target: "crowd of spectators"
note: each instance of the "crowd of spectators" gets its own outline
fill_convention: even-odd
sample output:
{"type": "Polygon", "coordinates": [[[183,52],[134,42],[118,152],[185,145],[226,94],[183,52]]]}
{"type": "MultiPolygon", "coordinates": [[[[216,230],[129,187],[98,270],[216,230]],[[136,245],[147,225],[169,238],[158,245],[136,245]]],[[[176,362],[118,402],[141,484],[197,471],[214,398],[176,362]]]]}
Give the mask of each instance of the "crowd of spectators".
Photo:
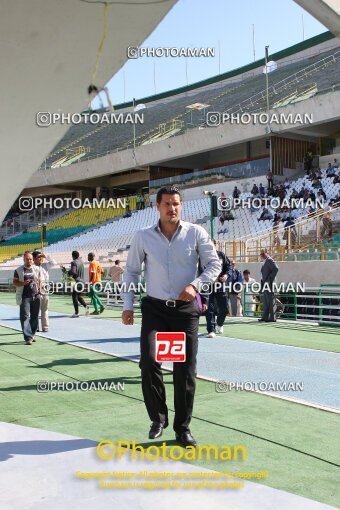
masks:
{"type": "MultiPolygon", "coordinates": [[[[250,198],[257,198],[257,204],[262,201],[263,209],[256,207],[250,202],[250,212],[254,214],[259,213],[258,221],[273,221],[274,244],[280,243],[277,233],[279,228],[285,227],[283,238],[286,242],[286,247],[295,247],[297,240],[297,232],[295,223],[299,218],[311,216],[320,211],[320,203],[324,210],[328,211],[333,207],[340,204],[340,192],[333,198],[328,200],[324,188],[328,179],[332,179],[333,184],[340,183],[339,165],[336,159],[328,164],[324,177],[320,168],[312,168],[312,160],[307,153],[305,160],[306,177],[299,192],[294,186],[294,182],[287,178],[274,186],[274,175],[269,171],[266,176],[267,180],[267,186],[254,184],[250,192],[250,198]],[[278,208],[272,209],[267,206],[269,198],[277,198],[278,208]],[[302,201],[304,205],[300,207],[296,205],[296,200],[302,201]]],[[[323,216],[321,232],[323,236],[332,237],[332,222],[330,212],[323,216]]],[[[222,227],[226,221],[235,220],[232,210],[222,211],[219,220],[222,227]]],[[[232,200],[239,199],[241,193],[236,185],[232,193],[232,200]]],[[[220,198],[227,198],[223,192],[220,198]]],[[[219,233],[223,233],[222,229],[219,233]]]]}

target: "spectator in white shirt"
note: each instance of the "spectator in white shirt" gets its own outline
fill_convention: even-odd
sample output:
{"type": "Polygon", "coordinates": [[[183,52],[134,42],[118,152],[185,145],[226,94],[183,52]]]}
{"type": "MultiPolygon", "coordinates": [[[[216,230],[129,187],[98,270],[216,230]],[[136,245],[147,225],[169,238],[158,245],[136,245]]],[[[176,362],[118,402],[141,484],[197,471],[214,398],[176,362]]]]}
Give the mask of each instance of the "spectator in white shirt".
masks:
{"type": "Polygon", "coordinates": [[[244,289],[242,293],[242,301],[243,315],[247,317],[254,317],[256,309],[256,304],[259,300],[256,297],[253,292],[253,287],[252,289],[253,284],[257,283],[255,279],[250,276],[250,271],[247,269],[243,271],[243,281],[244,289]]]}

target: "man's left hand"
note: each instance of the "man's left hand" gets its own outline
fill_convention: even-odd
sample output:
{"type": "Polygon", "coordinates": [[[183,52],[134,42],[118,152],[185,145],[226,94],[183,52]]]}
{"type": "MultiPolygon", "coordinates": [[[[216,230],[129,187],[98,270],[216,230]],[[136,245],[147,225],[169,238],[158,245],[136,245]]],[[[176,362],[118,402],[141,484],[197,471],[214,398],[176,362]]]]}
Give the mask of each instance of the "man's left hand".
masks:
{"type": "Polygon", "coordinates": [[[178,298],[178,300],[187,301],[191,301],[195,299],[196,295],[196,291],[192,285],[188,285],[183,289],[178,298]]]}

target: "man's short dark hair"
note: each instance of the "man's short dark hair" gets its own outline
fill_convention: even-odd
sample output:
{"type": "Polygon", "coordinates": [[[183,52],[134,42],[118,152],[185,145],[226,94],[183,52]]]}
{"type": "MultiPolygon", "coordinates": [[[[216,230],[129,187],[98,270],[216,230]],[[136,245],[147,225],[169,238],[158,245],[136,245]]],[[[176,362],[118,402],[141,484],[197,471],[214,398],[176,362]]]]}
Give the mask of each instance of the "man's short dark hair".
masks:
{"type": "Polygon", "coordinates": [[[243,272],[243,274],[250,274],[250,271],[247,269],[246,268],[243,272]]]}
{"type": "Polygon", "coordinates": [[[80,255],[78,251],[74,250],[73,252],[72,250],[72,258],[77,259],[78,259],[80,255]]]}
{"type": "Polygon", "coordinates": [[[42,253],[40,252],[42,251],[36,250],[34,250],[32,254],[33,258],[35,258],[42,253]]]}
{"type": "Polygon", "coordinates": [[[120,262],[120,260],[118,259],[116,260],[115,261],[115,265],[118,265],[120,262]]]}
{"type": "Polygon", "coordinates": [[[171,195],[178,194],[180,198],[181,202],[182,201],[182,197],[180,192],[178,188],[175,186],[165,186],[167,187],[163,187],[157,192],[156,201],[158,204],[161,203],[162,199],[162,195],[165,194],[171,195]]]}

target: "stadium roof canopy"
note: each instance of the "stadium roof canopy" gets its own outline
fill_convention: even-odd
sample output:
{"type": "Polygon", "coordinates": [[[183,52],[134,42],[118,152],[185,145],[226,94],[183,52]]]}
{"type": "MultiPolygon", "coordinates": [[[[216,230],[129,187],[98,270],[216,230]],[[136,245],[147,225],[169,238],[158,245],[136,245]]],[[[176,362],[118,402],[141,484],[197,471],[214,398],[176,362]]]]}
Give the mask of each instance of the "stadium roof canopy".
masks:
{"type": "Polygon", "coordinates": [[[0,88],[2,121],[0,127],[2,180],[3,184],[0,188],[0,221],[6,213],[36,169],[67,130],[69,126],[59,124],[48,128],[36,127],[36,112],[57,112],[70,113],[82,111],[89,101],[87,87],[94,82],[100,88],[120,69],[127,59],[127,47],[140,45],[149,35],[176,2],[176,0],[109,0],[107,8],[104,1],[96,0],[2,0],[0,6],[0,24],[2,53],[2,78],[0,88]],[[93,79],[97,56],[98,60],[97,71],[93,79]],[[104,42],[100,52],[100,44],[104,37],[104,42]],[[107,28],[105,30],[105,11],[107,28]]]}
{"type": "Polygon", "coordinates": [[[340,37],[340,4],[339,0],[295,0],[295,2],[317,19],[332,32],[336,36],[340,37]]]}

